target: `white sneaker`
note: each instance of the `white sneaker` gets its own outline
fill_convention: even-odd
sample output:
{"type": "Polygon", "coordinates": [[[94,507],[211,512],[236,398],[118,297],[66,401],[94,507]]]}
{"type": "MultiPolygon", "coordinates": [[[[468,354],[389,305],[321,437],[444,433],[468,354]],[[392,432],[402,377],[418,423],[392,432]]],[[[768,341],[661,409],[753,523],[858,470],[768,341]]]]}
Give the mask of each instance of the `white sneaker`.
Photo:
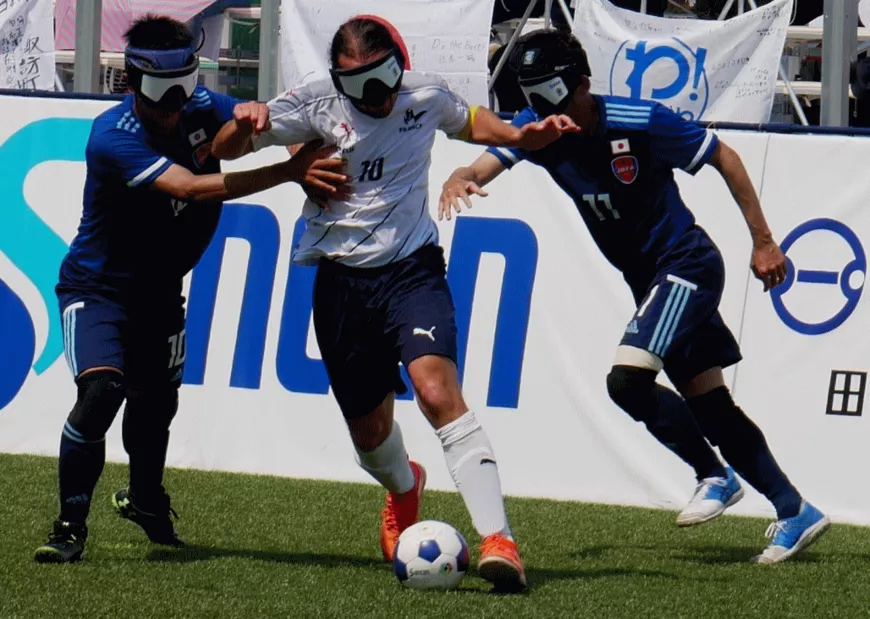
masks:
{"type": "Polygon", "coordinates": [[[812,505],[804,501],[797,516],[772,523],[768,528],[766,535],[771,541],[767,548],[759,555],[753,558],[753,563],[768,564],[777,563],[788,559],[810,545],[830,527],[830,519],[812,505]]]}
{"type": "Polygon", "coordinates": [[[707,522],[723,514],[725,510],[743,498],[744,492],[732,469],[726,468],[727,477],[717,477],[705,478],[697,485],[694,495],[686,507],[678,516],[676,523],[678,527],[691,526],[707,522]]]}

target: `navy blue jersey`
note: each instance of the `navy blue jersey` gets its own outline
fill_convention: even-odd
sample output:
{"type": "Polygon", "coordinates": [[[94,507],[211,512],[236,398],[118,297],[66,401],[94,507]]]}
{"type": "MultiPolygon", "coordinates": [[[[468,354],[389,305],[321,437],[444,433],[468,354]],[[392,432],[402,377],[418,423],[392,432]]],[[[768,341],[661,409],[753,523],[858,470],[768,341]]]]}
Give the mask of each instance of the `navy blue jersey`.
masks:
{"type": "MultiPolygon", "coordinates": [[[[572,198],[599,248],[613,265],[628,275],[646,271],[694,225],[694,218],[683,202],[672,172],[676,167],[693,174],[709,160],[719,141],[713,133],[683,119],[666,107],[654,102],[611,96],[595,96],[599,109],[599,122],[594,132],[565,135],[549,146],[537,151],[517,149],[493,148],[488,149],[508,168],[525,159],[545,168],[558,185],[572,198]]],[[[526,108],[514,118],[513,123],[517,128],[539,119],[531,108],[526,108]]]]}
{"type": "Polygon", "coordinates": [[[192,99],[184,108],[177,129],[169,136],[157,136],[146,132],[133,111],[133,94],[94,120],[86,151],[87,172],[83,200],[83,213],[77,234],[61,266],[59,290],[92,290],[124,294],[148,290],[152,293],[168,288],[177,293],[181,278],[193,268],[207,247],[217,226],[222,206],[220,202],[187,203],[150,188],[151,184],[174,163],[196,174],[220,173],[220,163],[210,155],[211,143],[221,126],[231,118],[236,99],[198,87],[192,99]]]}

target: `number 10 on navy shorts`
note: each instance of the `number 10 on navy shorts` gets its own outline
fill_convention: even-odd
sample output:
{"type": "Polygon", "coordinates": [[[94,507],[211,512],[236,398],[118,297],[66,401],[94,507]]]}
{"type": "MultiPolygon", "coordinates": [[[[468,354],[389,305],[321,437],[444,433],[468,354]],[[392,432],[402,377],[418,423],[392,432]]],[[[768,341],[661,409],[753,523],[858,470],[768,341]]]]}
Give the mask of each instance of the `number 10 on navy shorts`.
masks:
{"type": "Polygon", "coordinates": [[[171,383],[180,384],[186,352],[183,299],[179,297],[167,302],[140,304],[134,309],[95,295],[88,296],[64,294],[59,297],[61,311],[65,358],[74,378],[87,370],[99,367],[117,368],[127,377],[128,386],[135,388],[171,383]]]}

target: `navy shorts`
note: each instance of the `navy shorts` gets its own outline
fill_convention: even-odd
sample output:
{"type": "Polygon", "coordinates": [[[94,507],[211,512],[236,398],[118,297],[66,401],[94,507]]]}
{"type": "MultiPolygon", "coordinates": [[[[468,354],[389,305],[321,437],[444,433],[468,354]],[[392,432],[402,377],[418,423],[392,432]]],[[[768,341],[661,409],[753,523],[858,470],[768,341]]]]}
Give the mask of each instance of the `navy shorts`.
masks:
{"type": "Polygon", "coordinates": [[[442,247],[426,245],[405,259],[386,266],[371,268],[354,268],[323,259],[318,266],[313,295],[313,319],[317,340],[336,400],[346,418],[360,417],[371,412],[392,392],[404,393],[408,390],[399,373],[399,361],[407,367],[414,359],[426,355],[440,355],[457,362],[457,334],[453,301],[446,279],[446,268],[442,247]]]}
{"type": "Polygon", "coordinates": [[[114,367],[126,376],[128,388],[137,390],[169,385],[180,386],[186,353],[184,298],[175,294],[169,299],[147,298],[137,302],[118,302],[100,294],[71,292],[58,294],[61,311],[65,357],[73,376],[77,378],[82,372],[95,367],[114,367]]]}
{"type": "Polygon", "coordinates": [[[663,360],[664,370],[672,382],[679,387],[703,372],[714,367],[726,367],[738,363],[742,358],[738,343],[718,312],[718,307],[725,283],[725,269],[721,253],[703,229],[696,227],[686,233],[657,263],[655,272],[646,276],[626,277],[635,299],[637,309],[628,325],[620,344],[646,350],[663,360]]]}

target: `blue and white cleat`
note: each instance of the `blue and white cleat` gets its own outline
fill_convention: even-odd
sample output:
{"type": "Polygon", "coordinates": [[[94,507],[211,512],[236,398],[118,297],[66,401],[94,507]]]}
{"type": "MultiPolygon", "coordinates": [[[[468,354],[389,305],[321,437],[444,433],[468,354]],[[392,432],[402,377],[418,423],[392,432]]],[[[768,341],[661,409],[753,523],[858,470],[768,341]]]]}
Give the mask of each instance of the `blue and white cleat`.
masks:
{"type": "Polygon", "coordinates": [[[752,563],[771,564],[784,561],[806,548],[822,535],[831,525],[830,519],[808,502],[804,501],[797,516],[772,523],[766,531],[766,536],[772,541],[762,553],[752,559],[752,563]]]}
{"type": "Polygon", "coordinates": [[[697,485],[694,495],[685,509],[678,515],[676,525],[682,527],[691,526],[707,522],[723,514],[725,510],[743,498],[744,492],[732,469],[726,468],[727,477],[717,477],[705,478],[697,485]]]}

